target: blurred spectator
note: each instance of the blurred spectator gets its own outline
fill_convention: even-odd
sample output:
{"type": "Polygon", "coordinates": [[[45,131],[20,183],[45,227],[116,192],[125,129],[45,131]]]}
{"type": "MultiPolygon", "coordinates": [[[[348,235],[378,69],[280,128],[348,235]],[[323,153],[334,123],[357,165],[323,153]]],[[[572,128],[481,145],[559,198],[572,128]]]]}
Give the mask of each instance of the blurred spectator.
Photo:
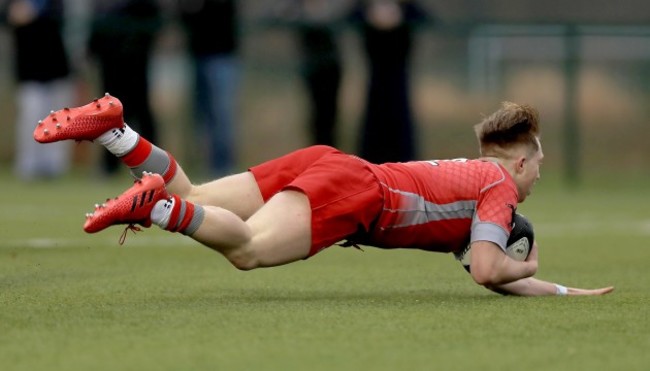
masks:
{"type": "MultiPolygon", "coordinates": [[[[124,111],[125,122],[155,143],[158,139],[155,121],[150,107],[149,80],[149,69],[153,46],[162,24],[161,10],[155,0],[95,0],[89,43],[89,52],[98,59],[103,90],[119,98],[128,109],[124,111]]],[[[119,168],[119,161],[113,156],[105,155],[103,159],[103,169],[108,174],[114,174],[119,168]]]]}
{"type": "Polygon", "coordinates": [[[238,31],[238,12],[235,0],[179,0],[178,4],[182,20],[188,35],[189,49],[194,61],[195,72],[195,111],[197,118],[200,142],[207,146],[204,152],[208,154],[207,162],[212,176],[224,176],[233,172],[236,164],[236,131],[235,116],[240,68],[238,57],[239,36],[238,31]]]}
{"type": "Polygon", "coordinates": [[[342,75],[341,58],[335,28],[341,14],[342,4],[347,1],[321,0],[288,0],[278,5],[278,12],[281,18],[287,19],[297,32],[300,49],[302,56],[302,74],[309,97],[309,125],[312,143],[336,146],[336,125],[338,110],[338,96],[342,75]]]}
{"type": "Polygon", "coordinates": [[[425,20],[426,14],[413,0],[361,0],[353,12],[353,20],[361,25],[362,33],[369,70],[369,83],[365,113],[360,136],[360,156],[374,163],[409,161],[417,157],[415,130],[411,109],[409,75],[408,71],[414,27],[415,23],[425,20]]]}
{"type": "Polygon", "coordinates": [[[73,96],[73,85],[69,77],[70,73],[67,52],[64,45],[62,33],[64,8],[62,0],[9,0],[2,14],[6,14],[6,20],[12,31],[14,43],[14,51],[17,85],[16,101],[17,105],[16,146],[15,169],[17,175],[25,180],[56,177],[65,173],[69,168],[71,151],[69,145],[61,143],[45,146],[41,146],[33,140],[33,131],[38,121],[47,115],[51,107],[68,106],[72,104],[73,96]]]}

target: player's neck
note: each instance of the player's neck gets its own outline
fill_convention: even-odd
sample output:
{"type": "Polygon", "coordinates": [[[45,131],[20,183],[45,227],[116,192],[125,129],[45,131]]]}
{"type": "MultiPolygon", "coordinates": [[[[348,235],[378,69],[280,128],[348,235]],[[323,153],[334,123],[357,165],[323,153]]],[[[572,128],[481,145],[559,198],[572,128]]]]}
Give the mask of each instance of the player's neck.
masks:
{"type": "Polygon", "coordinates": [[[501,159],[497,157],[491,156],[482,156],[484,157],[480,157],[479,160],[503,164],[504,161],[501,159]]]}

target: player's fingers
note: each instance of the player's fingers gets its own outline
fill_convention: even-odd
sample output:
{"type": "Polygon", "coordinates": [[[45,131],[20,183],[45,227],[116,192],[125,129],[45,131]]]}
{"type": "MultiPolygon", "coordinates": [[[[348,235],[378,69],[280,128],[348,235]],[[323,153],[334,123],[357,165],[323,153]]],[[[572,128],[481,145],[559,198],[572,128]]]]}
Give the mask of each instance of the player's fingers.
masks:
{"type": "Polygon", "coordinates": [[[610,287],[601,288],[597,289],[583,290],[585,289],[575,289],[573,292],[569,291],[569,294],[576,295],[602,295],[607,294],[613,291],[614,287],[610,286],[610,287]]]}
{"type": "Polygon", "coordinates": [[[595,291],[599,292],[595,295],[601,295],[611,293],[613,290],[614,292],[614,287],[612,286],[604,288],[603,288],[595,290],[595,291]]]}

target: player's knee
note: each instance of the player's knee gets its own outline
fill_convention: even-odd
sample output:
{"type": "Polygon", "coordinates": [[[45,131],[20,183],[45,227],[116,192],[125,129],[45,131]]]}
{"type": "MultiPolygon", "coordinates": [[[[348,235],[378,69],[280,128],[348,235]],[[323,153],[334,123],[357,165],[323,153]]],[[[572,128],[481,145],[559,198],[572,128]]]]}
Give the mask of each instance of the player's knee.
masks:
{"type": "Polygon", "coordinates": [[[247,271],[255,269],[260,267],[259,260],[256,255],[248,251],[234,251],[223,255],[230,261],[230,262],[234,267],[242,271],[247,271]]]}
{"type": "Polygon", "coordinates": [[[252,261],[232,260],[230,260],[233,266],[239,270],[244,271],[249,271],[255,269],[259,267],[259,265],[252,261]]]}

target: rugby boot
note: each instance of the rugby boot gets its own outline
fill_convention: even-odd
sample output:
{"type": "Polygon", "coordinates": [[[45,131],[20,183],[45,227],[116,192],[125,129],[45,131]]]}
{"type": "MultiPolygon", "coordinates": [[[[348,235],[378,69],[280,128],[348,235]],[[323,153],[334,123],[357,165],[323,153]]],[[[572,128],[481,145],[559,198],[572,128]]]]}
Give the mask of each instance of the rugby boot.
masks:
{"type": "Polygon", "coordinates": [[[68,108],[67,107],[57,111],[53,111],[46,117],[38,122],[33,134],[35,140],[41,143],[50,143],[70,139],[78,141],[87,140],[92,141],[102,134],[112,129],[120,129],[124,127],[123,112],[123,107],[121,102],[116,98],[106,93],[104,97],[100,98],[80,107],[68,108]]]}
{"type": "Polygon", "coordinates": [[[130,229],[139,230],[134,224],[138,224],[144,227],[150,227],[152,223],[150,217],[152,209],[157,201],[171,198],[165,188],[165,183],[162,177],[158,174],[143,172],[142,178],[135,181],[133,186],[128,189],[116,198],[110,199],[105,203],[100,205],[96,204],[93,213],[86,214],[86,219],[83,229],[88,233],[96,233],[110,226],[114,225],[125,224],[130,226],[126,229],[130,229]]]}

